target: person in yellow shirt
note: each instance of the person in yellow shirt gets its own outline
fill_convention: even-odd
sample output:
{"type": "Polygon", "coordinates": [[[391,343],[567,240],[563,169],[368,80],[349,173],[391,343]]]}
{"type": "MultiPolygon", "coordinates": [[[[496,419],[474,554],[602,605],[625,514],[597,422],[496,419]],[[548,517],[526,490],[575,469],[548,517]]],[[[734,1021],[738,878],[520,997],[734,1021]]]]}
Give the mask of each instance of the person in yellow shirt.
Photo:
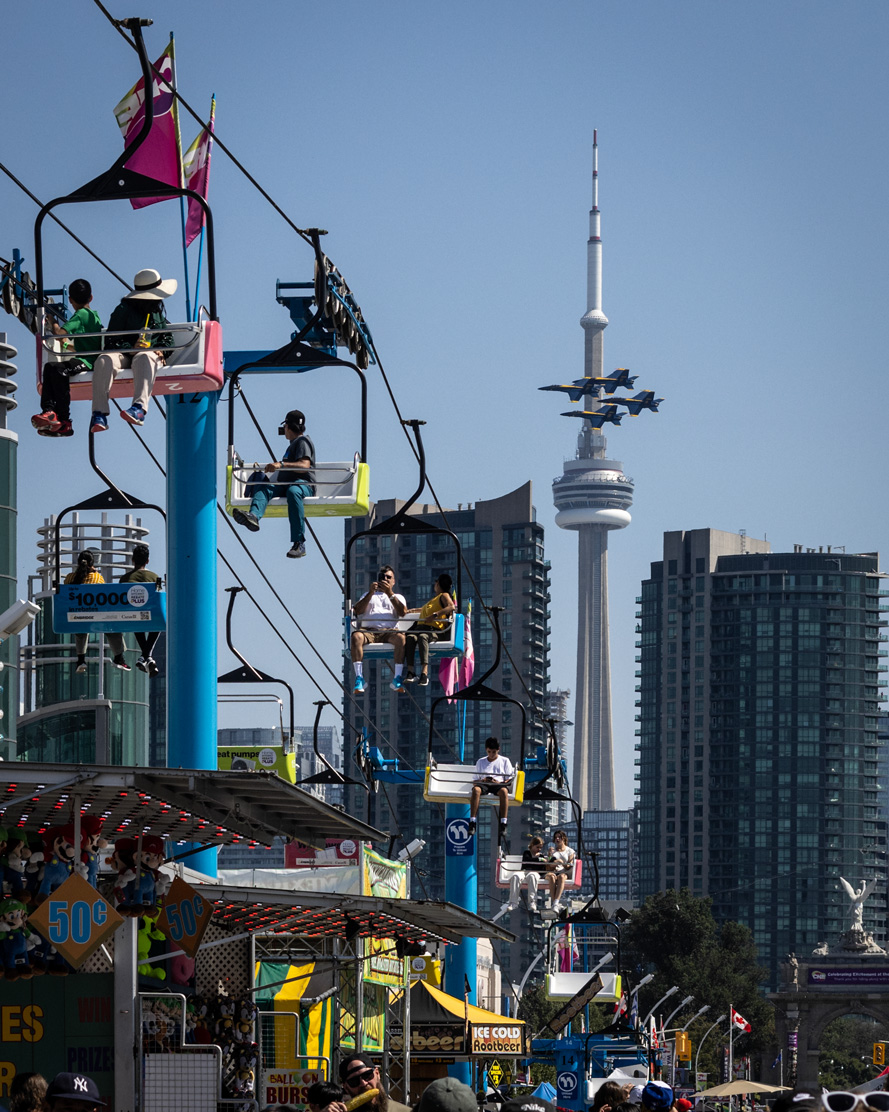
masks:
{"type": "MultiPolygon", "coordinates": [[[[95,568],[93,553],[87,549],[78,554],[76,569],[68,574],[64,580],[65,584],[101,584],[105,582],[103,575],[95,568]]],[[[119,633],[107,633],[106,635],[113,654],[112,662],[114,666],[123,671],[131,670],[125,659],[125,643],[123,635],[119,633]]],[[[87,673],[86,655],[89,633],[75,635],[76,656],[77,658],[75,671],[79,674],[87,673]]]]}
{"type": "Polygon", "coordinates": [[[419,619],[405,635],[405,683],[418,682],[419,686],[425,686],[429,684],[428,673],[429,645],[431,641],[440,641],[448,638],[456,604],[453,594],[453,581],[449,574],[441,573],[434,583],[434,596],[422,608],[406,611],[410,615],[416,614],[419,619]],[[419,648],[420,674],[418,678],[413,669],[415,652],[419,648]]]}

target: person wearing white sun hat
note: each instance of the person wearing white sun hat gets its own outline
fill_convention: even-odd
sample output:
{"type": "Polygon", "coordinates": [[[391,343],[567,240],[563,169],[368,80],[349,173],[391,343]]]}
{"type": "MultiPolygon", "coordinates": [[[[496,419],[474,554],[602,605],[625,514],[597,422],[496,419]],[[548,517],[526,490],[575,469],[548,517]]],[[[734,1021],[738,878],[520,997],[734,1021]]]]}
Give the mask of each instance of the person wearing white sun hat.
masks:
{"type": "Polygon", "coordinates": [[[163,311],[163,299],[174,294],[179,283],[174,279],[163,279],[156,269],[142,269],[135,276],[132,288],[112,312],[104,342],[104,352],[96,358],[93,373],[93,413],[90,430],[94,433],[108,430],[107,417],[110,411],[108,396],[113,382],[122,369],[131,368],[133,377],[133,404],[120,415],[132,425],[143,425],[152,392],[158,366],[162,365],[173,344],[172,334],[160,331],[169,325],[163,311]]]}

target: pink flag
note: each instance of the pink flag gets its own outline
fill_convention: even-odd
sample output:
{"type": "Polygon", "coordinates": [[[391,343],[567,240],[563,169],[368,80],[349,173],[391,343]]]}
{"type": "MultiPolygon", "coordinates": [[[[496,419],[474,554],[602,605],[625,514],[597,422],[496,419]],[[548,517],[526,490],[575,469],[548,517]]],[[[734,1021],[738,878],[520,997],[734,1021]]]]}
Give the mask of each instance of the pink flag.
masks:
{"type": "Polygon", "coordinates": [[[459,673],[460,686],[463,690],[470,685],[474,672],[474,649],[471,628],[471,613],[472,605],[470,600],[465,619],[464,646],[464,653],[460,664],[459,673]]]}
{"type": "MultiPolygon", "coordinates": [[[[206,198],[208,193],[211,151],[215,117],[215,97],[211,102],[210,118],[208,128],[201,131],[183,157],[183,172],[185,186],[206,198]]],[[[204,211],[196,201],[189,198],[185,237],[186,248],[198,236],[204,225],[204,211]]]]}
{"type": "Polygon", "coordinates": [[[439,667],[439,680],[443,688],[446,695],[450,697],[456,689],[458,680],[458,664],[456,659],[451,657],[446,657],[441,659],[439,667]]]}
{"type": "MultiPolygon", "coordinates": [[[[181,186],[181,152],[178,115],[176,100],[171,87],[173,83],[174,48],[172,40],[153,68],[165,79],[154,75],[152,85],[154,116],[152,127],[145,141],[126,164],[128,169],[173,186],[181,186]]],[[[125,148],[135,140],[144,122],[145,82],[141,78],[113,110],[124,138],[125,148]]],[[[170,198],[157,197],[132,199],[131,206],[136,209],[170,198]]]]}

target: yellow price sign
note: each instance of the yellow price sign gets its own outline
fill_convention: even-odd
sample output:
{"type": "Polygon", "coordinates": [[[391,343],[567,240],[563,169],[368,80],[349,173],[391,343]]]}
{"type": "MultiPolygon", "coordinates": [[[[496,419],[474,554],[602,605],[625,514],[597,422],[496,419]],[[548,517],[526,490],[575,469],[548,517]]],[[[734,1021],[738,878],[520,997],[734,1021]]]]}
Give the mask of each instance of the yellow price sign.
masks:
{"type": "Polygon", "coordinates": [[[91,955],[125,920],[81,875],[74,873],[29,915],[28,923],[70,963],[77,970],[91,955]]]}

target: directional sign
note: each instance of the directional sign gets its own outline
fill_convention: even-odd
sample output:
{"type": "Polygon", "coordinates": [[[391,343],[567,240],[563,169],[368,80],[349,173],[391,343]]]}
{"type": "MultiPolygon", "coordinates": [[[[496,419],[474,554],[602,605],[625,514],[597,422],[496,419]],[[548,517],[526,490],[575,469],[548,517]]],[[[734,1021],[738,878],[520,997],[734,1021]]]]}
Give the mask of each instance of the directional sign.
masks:
{"type": "Polygon", "coordinates": [[[445,832],[445,852],[447,857],[456,857],[472,855],[475,849],[473,836],[469,834],[469,820],[465,818],[453,818],[446,821],[445,832]]]}
{"type": "Polygon", "coordinates": [[[87,959],[124,921],[118,913],[85,879],[75,872],[28,917],[28,925],[34,929],[58,951],[75,969],[79,968],[87,959]]]}
{"type": "Polygon", "coordinates": [[[183,950],[188,957],[195,958],[213,912],[212,904],[181,878],[176,877],[165,899],[163,909],[155,924],[174,945],[183,950]]]}

